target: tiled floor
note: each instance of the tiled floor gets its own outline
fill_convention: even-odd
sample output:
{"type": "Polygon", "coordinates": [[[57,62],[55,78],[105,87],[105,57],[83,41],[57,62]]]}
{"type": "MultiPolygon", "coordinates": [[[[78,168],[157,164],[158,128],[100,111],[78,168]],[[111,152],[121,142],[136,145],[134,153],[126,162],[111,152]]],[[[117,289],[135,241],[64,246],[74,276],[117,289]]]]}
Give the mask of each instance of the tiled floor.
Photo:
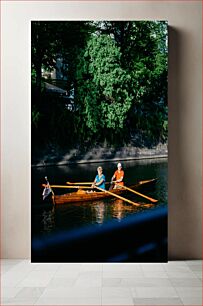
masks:
{"type": "Polygon", "coordinates": [[[170,262],[166,264],[32,264],[27,260],[1,260],[1,305],[152,305],[202,305],[202,261],[186,261],[170,262]]]}

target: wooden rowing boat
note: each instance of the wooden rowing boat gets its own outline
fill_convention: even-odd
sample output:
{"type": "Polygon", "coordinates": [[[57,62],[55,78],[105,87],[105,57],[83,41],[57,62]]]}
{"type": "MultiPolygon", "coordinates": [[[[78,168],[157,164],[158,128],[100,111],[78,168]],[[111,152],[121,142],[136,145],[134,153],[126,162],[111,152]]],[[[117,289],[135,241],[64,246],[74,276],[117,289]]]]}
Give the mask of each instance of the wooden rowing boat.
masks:
{"type": "MultiPolygon", "coordinates": [[[[61,204],[77,202],[90,201],[100,200],[106,198],[110,198],[113,196],[105,192],[88,192],[84,190],[80,189],[76,192],[72,192],[61,195],[55,195],[52,197],[55,204],[61,204]]],[[[145,181],[141,181],[134,185],[128,187],[135,190],[142,188],[140,187],[145,187],[153,185],[157,180],[158,179],[152,179],[145,181]]],[[[121,194],[126,193],[126,190],[122,189],[114,189],[110,191],[112,192],[110,193],[121,194]]]]}

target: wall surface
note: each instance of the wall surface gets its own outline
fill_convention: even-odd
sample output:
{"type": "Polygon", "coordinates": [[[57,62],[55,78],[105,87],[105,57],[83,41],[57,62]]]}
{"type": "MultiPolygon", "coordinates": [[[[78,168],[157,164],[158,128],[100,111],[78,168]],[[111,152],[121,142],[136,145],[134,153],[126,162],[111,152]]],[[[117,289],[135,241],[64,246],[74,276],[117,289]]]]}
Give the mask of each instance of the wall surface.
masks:
{"type": "Polygon", "coordinates": [[[88,1],[2,1],[1,5],[2,31],[2,43],[1,47],[2,65],[1,80],[2,84],[1,99],[1,227],[1,257],[6,258],[30,258],[30,252],[30,115],[30,20],[92,20],[96,19],[105,20],[111,19],[124,20],[153,20],[157,19],[168,20],[169,24],[169,45],[170,49],[169,58],[169,234],[169,259],[199,259],[202,255],[202,249],[201,245],[202,229],[201,220],[202,216],[201,205],[201,148],[201,102],[202,70],[201,1],[88,1]]]}

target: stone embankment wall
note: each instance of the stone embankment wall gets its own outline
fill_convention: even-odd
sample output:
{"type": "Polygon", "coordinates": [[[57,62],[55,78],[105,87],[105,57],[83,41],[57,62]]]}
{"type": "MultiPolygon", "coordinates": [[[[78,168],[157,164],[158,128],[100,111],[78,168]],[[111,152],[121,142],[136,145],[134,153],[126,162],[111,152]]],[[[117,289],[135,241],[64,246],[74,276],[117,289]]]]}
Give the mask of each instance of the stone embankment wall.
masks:
{"type": "Polygon", "coordinates": [[[142,159],[168,157],[168,149],[166,144],[160,144],[153,148],[139,148],[130,146],[117,148],[105,148],[99,147],[91,149],[86,152],[82,152],[76,149],[69,150],[68,152],[64,153],[53,150],[50,153],[46,154],[32,162],[32,166],[41,166],[58,165],[80,163],[88,163],[99,162],[123,160],[129,160],[142,159]]]}

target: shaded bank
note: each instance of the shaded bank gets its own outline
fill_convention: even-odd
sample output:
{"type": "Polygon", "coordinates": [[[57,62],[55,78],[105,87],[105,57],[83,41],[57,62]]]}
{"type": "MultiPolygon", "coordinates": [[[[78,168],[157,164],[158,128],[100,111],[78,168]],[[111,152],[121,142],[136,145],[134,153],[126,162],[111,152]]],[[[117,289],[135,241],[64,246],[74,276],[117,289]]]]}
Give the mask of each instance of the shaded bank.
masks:
{"type": "Polygon", "coordinates": [[[32,166],[40,166],[59,165],[83,163],[87,163],[102,162],[109,161],[143,159],[168,157],[168,151],[167,144],[160,144],[150,149],[146,148],[141,148],[130,146],[116,148],[100,147],[96,147],[88,150],[72,149],[67,151],[52,146],[49,150],[39,152],[35,154],[32,158],[32,166]]]}

